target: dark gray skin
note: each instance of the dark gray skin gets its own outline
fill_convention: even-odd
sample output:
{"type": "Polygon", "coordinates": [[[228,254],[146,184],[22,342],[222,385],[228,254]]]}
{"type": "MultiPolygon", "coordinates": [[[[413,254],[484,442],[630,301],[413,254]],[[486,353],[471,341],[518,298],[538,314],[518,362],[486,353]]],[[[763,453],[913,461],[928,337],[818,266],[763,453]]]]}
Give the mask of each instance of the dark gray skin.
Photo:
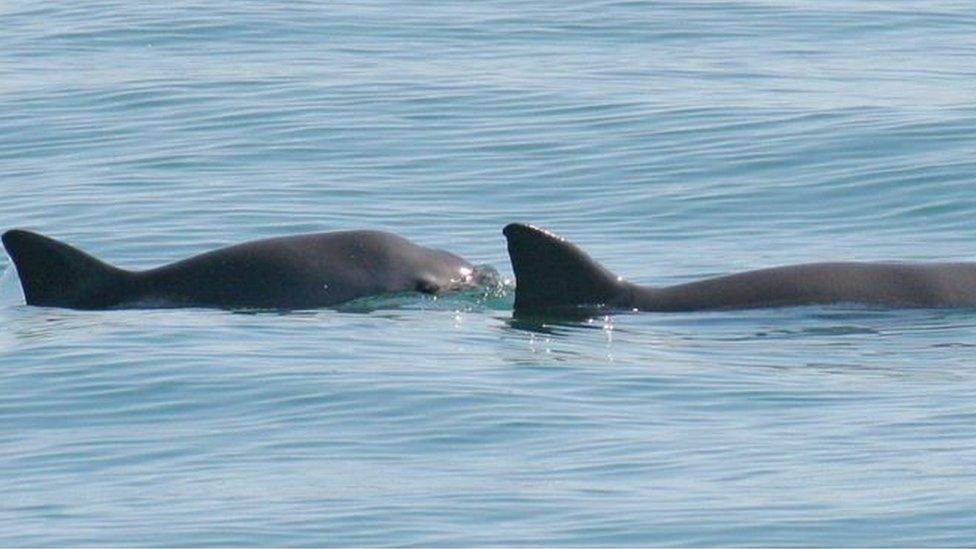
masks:
{"type": "Polygon", "coordinates": [[[976,308],[976,263],[869,263],[847,262],[815,263],[763,269],[660,288],[641,286],[625,281],[597,263],[578,247],[547,231],[530,225],[510,224],[504,230],[516,279],[515,314],[558,313],[576,314],[596,310],[683,311],[734,309],[840,303],[854,303],[890,307],[917,308],[976,308]]]}
{"type": "Polygon", "coordinates": [[[12,230],[3,234],[2,241],[18,271],[27,304],[78,309],[97,309],[143,307],[205,307],[239,309],[307,309],[331,306],[362,297],[403,292],[439,293],[475,286],[474,268],[470,263],[448,252],[422,247],[394,234],[367,230],[324,233],[273,238],[240,244],[205,253],[154,269],[136,272],[116,268],[62,242],[25,230],[12,230]]]}

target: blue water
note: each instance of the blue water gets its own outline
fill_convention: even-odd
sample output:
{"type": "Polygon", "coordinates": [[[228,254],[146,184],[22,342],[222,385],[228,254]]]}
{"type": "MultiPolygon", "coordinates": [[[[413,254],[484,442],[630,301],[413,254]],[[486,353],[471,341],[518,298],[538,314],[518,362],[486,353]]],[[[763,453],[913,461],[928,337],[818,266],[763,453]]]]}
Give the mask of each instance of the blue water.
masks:
{"type": "MultiPolygon", "coordinates": [[[[68,241],[114,263],[133,268],[154,266],[223,245],[273,235],[366,227],[391,230],[425,245],[443,247],[512,277],[500,228],[511,220],[538,223],[569,237],[615,271],[644,284],[667,284],[744,269],[816,260],[971,260],[976,257],[976,15],[969,1],[725,1],[237,2],[7,2],[0,10],[0,228],[27,227],[68,241]]],[[[353,308],[284,314],[189,310],[84,312],[19,306],[7,278],[0,332],[0,545],[22,546],[374,545],[378,546],[559,545],[897,545],[976,545],[976,363],[976,317],[969,311],[896,311],[842,306],[713,313],[617,315],[576,324],[533,326],[511,321],[512,294],[388,298],[353,308]]]]}

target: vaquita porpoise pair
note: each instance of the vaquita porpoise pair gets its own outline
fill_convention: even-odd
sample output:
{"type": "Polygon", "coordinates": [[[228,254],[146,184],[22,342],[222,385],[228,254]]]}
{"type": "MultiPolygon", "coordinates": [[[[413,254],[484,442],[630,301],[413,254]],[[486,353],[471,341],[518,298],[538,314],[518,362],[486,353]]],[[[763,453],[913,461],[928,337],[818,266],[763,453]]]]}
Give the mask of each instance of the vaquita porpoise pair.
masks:
{"type": "MultiPolygon", "coordinates": [[[[94,309],[149,307],[207,307],[237,309],[308,309],[326,307],[369,296],[407,292],[434,294],[474,288],[481,282],[474,265],[448,252],[420,246],[392,233],[365,230],[322,233],[265,239],[226,247],[153,269],[133,272],[112,266],[64,243],[26,230],[9,230],[1,238],[16,267],[28,305],[94,309]]],[[[545,230],[525,224],[510,224],[503,230],[516,279],[514,311],[518,315],[569,315],[602,311],[686,311],[848,303],[895,307],[934,308],[976,307],[976,263],[814,263],[756,270],[662,288],[640,286],[626,281],[607,270],[573,244],[545,230]]]]}

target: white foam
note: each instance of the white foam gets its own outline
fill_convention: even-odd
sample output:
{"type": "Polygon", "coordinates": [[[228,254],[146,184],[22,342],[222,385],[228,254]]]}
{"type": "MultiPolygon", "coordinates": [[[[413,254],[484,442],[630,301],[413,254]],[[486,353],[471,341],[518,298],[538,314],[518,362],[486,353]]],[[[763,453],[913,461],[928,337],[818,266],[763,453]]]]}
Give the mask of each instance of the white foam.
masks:
{"type": "Polygon", "coordinates": [[[0,276],[0,308],[12,307],[26,304],[26,301],[17,271],[12,261],[0,276]]]}

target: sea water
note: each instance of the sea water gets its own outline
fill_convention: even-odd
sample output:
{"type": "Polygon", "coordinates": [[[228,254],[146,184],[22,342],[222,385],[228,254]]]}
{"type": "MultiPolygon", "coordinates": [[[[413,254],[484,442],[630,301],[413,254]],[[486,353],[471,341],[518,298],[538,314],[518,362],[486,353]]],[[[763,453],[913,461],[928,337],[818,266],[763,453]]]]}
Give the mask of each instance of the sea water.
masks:
{"type": "MultiPolygon", "coordinates": [[[[752,268],[819,260],[973,260],[976,256],[976,17],[970,3],[953,1],[731,1],[231,2],[7,2],[0,10],[0,228],[24,227],[52,235],[122,267],[147,268],[248,239],[315,231],[378,227],[496,268],[509,282],[497,292],[438,297],[396,296],[343,308],[281,314],[199,310],[76,311],[24,306],[5,294],[0,326],[0,544],[37,546],[362,545],[381,546],[558,545],[975,545],[976,541],[976,315],[972,311],[892,310],[847,306],[672,314],[620,314],[571,323],[529,324],[512,320],[511,270],[500,228],[515,220],[543,225],[579,244],[609,268],[639,283],[663,285],[752,268]]],[[[7,290],[16,280],[3,257],[7,290]]]]}

